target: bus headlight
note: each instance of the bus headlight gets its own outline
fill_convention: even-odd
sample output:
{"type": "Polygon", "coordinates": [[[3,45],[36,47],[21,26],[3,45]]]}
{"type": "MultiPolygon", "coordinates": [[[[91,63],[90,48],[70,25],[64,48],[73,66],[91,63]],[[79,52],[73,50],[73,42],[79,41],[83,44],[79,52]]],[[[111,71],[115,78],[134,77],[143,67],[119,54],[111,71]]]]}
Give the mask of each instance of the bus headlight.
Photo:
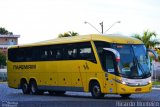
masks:
{"type": "Polygon", "coordinates": [[[116,82],[126,85],[127,83],[125,81],[116,79],[116,82]]]}
{"type": "Polygon", "coordinates": [[[151,81],[150,79],[148,82],[149,84],[153,82],[151,81]]]}
{"type": "Polygon", "coordinates": [[[126,82],[125,81],[121,81],[122,84],[126,85],[126,82]]]}

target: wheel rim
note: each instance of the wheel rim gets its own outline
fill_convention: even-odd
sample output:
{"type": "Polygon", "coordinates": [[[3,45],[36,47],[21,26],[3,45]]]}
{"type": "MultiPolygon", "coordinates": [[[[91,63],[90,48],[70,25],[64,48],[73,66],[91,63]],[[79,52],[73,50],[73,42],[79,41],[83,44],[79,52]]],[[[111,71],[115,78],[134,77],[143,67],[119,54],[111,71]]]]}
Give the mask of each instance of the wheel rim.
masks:
{"type": "Polygon", "coordinates": [[[36,92],[36,89],[33,83],[31,86],[31,90],[33,94],[34,93],[36,92]]]}
{"type": "Polygon", "coordinates": [[[27,92],[28,88],[28,86],[25,82],[23,85],[22,91],[23,90],[24,93],[27,92]]]}
{"type": "Polygon", "coordinates": [[[93,93],[96,97],[97,96],[100,94],[100,87],[96,85],[96,86],[93,87],[93,93]]]}

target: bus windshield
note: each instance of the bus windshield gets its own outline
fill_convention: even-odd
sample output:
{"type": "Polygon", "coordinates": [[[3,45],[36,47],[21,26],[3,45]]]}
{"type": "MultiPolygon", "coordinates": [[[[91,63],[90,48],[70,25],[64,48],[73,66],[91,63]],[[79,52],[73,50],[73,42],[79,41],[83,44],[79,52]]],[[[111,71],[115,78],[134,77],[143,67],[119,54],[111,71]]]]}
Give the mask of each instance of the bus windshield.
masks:
{"type": "Polygon", "coordinates": [[[148,59],[145,46],[141,44],[142,45],[119,45],[115,44],[113,45],[114,49],[116,49],[120,54],[120,61],[119,65],[120,71],[119,70],[120,75],[121,75],[128,78],[146,78],[150,76],[151,76],[150,70],[148,65],[149,59],[148,59]]]}

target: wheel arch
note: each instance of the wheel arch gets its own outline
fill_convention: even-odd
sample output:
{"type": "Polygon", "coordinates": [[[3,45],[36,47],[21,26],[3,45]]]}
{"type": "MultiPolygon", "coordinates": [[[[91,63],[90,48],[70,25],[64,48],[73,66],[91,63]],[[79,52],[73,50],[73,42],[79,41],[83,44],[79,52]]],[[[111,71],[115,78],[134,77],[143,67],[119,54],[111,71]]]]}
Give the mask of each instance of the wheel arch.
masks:
{"type": "Polygon", "coordinates": [[[96,82],[100,85],[101,91],[102,89],[102,85],[100,81],[96,78],[91,78],[89,81],[88,89],[89,93],[91,91],[91,87],[92,83],[96,82]]]}
{"type": "Polygon", "coordinates": [[[20,83],[19,87],[21,90],[22,86],[22,83],[26,82],[28,85],[27,79],[24,77],[20,79],[20,83]]]}
{"type": "Polygon", "coordinates": [[[33,81],[37,83],[36,79],[34,78],[30,78],[29,80],[29,84],[33,81]]]}

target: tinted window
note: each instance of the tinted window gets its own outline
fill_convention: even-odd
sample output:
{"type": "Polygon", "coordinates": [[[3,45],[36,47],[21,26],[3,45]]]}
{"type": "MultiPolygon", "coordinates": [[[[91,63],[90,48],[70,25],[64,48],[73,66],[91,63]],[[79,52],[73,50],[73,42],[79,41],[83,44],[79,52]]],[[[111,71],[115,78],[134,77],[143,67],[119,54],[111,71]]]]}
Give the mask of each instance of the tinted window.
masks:
{"type": "Polygon", "coordinates": [[[111,44],[106,42],[100,41],[95,41],[94,43],[96,47],[98,53],[102,53],[104,47],[105,48],[110,48],[111,46],[111,44]]]}
{"type": "Polygon", "coordinates": [[[103,48],[110,48],[111,46],[111,44],[106,42],[100,41],[95,41],[94,43],[96,47],[99,57],[99,58],[101,62],[101,64],[105,70],[105,66],[104,68],[105,65],[103,65],[107,63],[106,62],[102,62],[105,60],[103,52],[104,52],[103,48]]]}
{"type": "Polygon", "coordinates": [[[71,59],[69,60],[74,59],[78,59],[78,45],[76,44],[68,44],[70,45],[66,45],[64,48],[64,59],[68,60],[71,59]]]}
{"type": "Polygon", "coordinates": [[[9,60],[17,62],[34,61],[43,61],[60,60],[87,60],[95,62],[96,61],[95,58],[92,47],[91,46],[90,42],[84,42],[82,43],[78,43],[66,44],[43,46],[28,47],[24,48],[9,49],[8,52],[8,56],[9,60]]]}

